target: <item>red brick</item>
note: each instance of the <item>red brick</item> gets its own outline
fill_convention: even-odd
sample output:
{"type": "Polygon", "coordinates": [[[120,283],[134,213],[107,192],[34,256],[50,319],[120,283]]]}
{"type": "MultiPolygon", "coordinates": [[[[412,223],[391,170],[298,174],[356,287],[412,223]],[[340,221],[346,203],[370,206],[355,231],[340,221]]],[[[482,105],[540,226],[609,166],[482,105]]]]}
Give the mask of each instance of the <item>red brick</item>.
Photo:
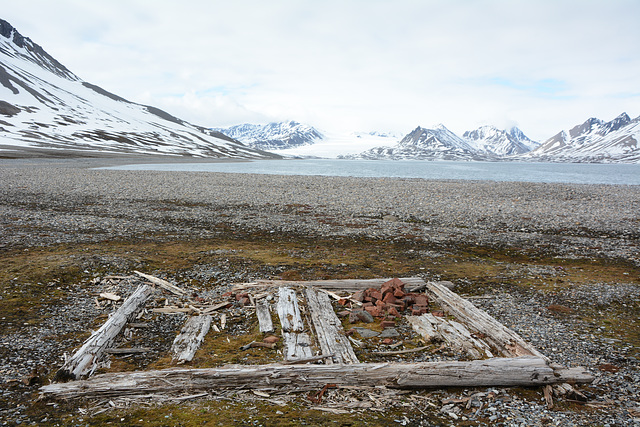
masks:
{"type": "Polygon", "coordinates": [[[432,314],[433,315],[437,317],[444,317],[444,312],[442,311],[433,311],[432,314]]]}
{"type": "Polygon", "coordinates": [[[380,317],[383,315],[383,311],[378,307],[372,307],[366,307],[365,310],[370,313],[373,317],[380,317]]]}
{"type": "Polygon", "coordinates": [[[391,306],[388,310],[388,314],[391,316],[398,317],[400,317],[399,313],[395,307],[391,306]]]}
{"type": "Polygon", "coordinates": [[[376,303],[376,307],[380,308],[382,310],[386,310],[387,308],[387,304],[380,300],[379,299],[376,303]]]}
{"type": "Polygon", "coordinates": [[[415,296],[415,304],[423,306],[427,306],[428,304],[428,299],[427,295],[421,294],[419,294],[415,296]]]}
{"type": "Polygon", "coordinates": [[[364,308],[372,306],[373,306],[375,305],[371,302],[367,302],[363,303],[362,307],[364,308]]]}
{"type": "Polygon", "coordinates": [[[405,296],[406,295],[404,291],[401,289],[396,289],[394,292],[394,297],[399,298],[401,298],[405,296]]]}
{"type": "Polygon", "coordinates": [[[397,324],[393,321],[383,321],[382,320],[381,325],[383,328],[389,328],[397,326],[395,325],[397,324]]]}
{"type": "Polygon", "coordinates": [[[346,317],[350,315],[352,313],[348,310],[338,311],[337,315],[341,317],[346,317]]]}
{"type": "Polygon", "coordinates": [[[393,294],[389,293],[383,298],[383,301],[388,304],[395,304],[397,301],[396,297],[393,294]]]}
{"type": "Polygon", "coordinates": [[[248,298],[249,295],[246,293],[240,293],[235,295],[237,301],[239,301],[243,298],[248,298]]]}
{"type": "Polygon", "coordinates": [[[338,304],[342,306],[345,306],[347,304],[348,300],[343,298],[342,298],[338,300],[338,304]]]}
{"type": "Polygon", "coordinates": [[[419,316],[421,314],[420,309],[418,309],[412,308],[411,312],[413,316],[419,316]]]}
{"type": "Polygon", "coordinates": [[[382,293],[379,291],[374,291],[370,293],[372,294],[371,295],[372,301],[375,300],[382,300],[382,293]]]}
{"type": "Polygon", "coordinates": [[[393,286],[390,282],[386,282],[382,284],[380,290],[381,291],[383,295],[393,291],[393,286]]]}
{"type": "Polygon", "coordinates": [[[390,345],[394,343],[392,342],[394,342],[392,338],[386,338],[381,341],[381,343],[384,345],[390,345]]]}
{"type": "Polygon", "coordinates": [[[402,298],[402,302],[403,300],[407,306],[411,305],[415,303],[415,296],[412,294],[408,294],[406,296],[402,298]]]}

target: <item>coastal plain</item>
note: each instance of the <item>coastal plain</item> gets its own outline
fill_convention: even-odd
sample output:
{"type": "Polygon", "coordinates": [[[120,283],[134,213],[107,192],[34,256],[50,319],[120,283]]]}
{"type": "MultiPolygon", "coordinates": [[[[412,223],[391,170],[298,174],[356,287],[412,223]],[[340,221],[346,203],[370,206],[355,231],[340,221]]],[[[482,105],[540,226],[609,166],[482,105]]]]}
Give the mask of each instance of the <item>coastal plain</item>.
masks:
{"type": "MultiPolygon", "coordinates": [[[[95,168],[141,160],[123,158],[33,159],[0,159],[0,317],[3,323],[0,347],[0,381],[8,385],[0,398],[0,409],[10,423],[80,423],[83,414],[67,406],[56,407],[30,403],[40,384],[21,381],[37,370],[40,383],[51,379],[63,356],[81,343],[95,319],[91,310],[95,278],[107,275],[129,275],[135,270],[145,271],[197,289],[225,290],[233,283],[264,279],[302,280],[420,276],[427,280],[453,281],[457,293],[469,298],[560,364],[585,366],[596,375],[596,383],[582,388],[590,403],[560,402],[552,411],[545,408],[541,390],[499,390],[511,398],[497,402],[491,412],[463,413],[466,425],[479,425],[493,417],[506,425],[580,425],[588,420],[591,424],[628,425],[640,422],[640,326],[637,314],[640,310],[640,186],[375,178],[107,170],[95,168]]],[[[195,413],[207,420],[200,402],[171,408],[171,422],[164,410],[118,408],[82,422],[90,424],[147,421],[144,425],[189,424],[195,413]]],[[[382,425],[404,417],[414,425],[453,422],[448,412],[426,407],[429,411],[399,408],[372,414],[355,411],[348,419],[353,424],[382,425]]],[[[287,410],[279,425],[295,424],[306,418],[342,423],[346,418],[300,406],[287,410]]],[[[220,411],[217,415],[250,417],[263,423],[278,409],[263,404],[220,411]]],[[[467,390],[450,390],[433,401],[464,396],[467,390]]]]}

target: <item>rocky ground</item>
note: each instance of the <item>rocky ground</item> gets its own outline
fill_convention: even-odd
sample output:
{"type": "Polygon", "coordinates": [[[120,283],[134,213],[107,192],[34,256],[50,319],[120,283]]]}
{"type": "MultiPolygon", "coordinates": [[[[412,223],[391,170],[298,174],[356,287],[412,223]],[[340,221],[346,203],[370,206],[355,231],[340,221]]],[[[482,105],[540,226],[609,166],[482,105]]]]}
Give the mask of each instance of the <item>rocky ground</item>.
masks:
{"type": "MultiPolygon", "coordinates": [[[[0,337],[0,380],[4,383],[0,404],[0,424],[98,425],[103,424],[190,425],[191,420],[217,420],[209,411],[214,411],[222,424],[275,425],[332,423],[422,425],[640,425],[640,328],[637,315],[640,305],[640,187],[456,181],[427,181],[414,179],[313,177],[97,170],[91,167],[126,161],[121,159],[23,160],[0,160],[0,317],[3,325],[0,337]],[[552,410],[546,407],[541,390],[503,389],[436,390],[395,396],[384,406],[349,407],[344,391],[329,391],[326,408],[315,408],[299,396],[280,405],[253,395],[223,396],[155,409],[134,408],[120,403],[67,404],[56,402],[32,402],[40,383],[48,381],[62,361],[63,353],[72,351],[101,322],[112,307],[94,302],[99,291],[132,292],[133,281],[109,285],[98,279],[109,275],[130,276],[134,270],[143,270],[197,290],[202,295],[219,295],[233,283],[263,278],[306,279],[411,276],[452,281],[460,293],[520,334],[559,364],[586,366],[597,378],[593,384],[579,388],[589,402],[560,399],[552,410]]],[[[180,319],[175,317],[160,323],[154,337],[179,329],[180,319]]],[[[369,402],[386,402],[383,391],[375,390],[369,402]]],[[[159,342],[157,357],[171,343],[159,342]]],[[[113,364],[126,368],[128,360],[113,364]]]]}

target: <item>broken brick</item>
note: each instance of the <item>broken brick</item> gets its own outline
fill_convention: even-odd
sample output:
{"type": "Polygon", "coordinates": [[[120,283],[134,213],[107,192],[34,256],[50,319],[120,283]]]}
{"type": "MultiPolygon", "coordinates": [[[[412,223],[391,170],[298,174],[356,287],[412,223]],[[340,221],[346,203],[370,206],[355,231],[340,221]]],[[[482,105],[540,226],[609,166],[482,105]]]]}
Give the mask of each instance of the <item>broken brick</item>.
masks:
{"type": "Polygon", "coordinates": [[[366,311],[361,310],[356,312],[356,315],[359,320],[365,323],[372,323],[374,320],[373,316],[368,312],[366,311]]]}
{"type": "Polygon", "coordinates": [[[372,301],[382,300],[382,294],[381,292],[376,290],[376,291],[371,292],[371,295],[372,301]]]}
{"type": "Polygon", "coordinates": [[[404,291],[401,289],[396,289],[393,294],[395,298],[401,298],[405,296],[406,295],[404,291]]]}
{"type": "Polygon", "coordinates": [[[390,316],[399,317],[400,315],[396,308],[392,306],[388,309],[388,313],[390,316]]]}
{"type": "Polygon", "coordinates": [[[415,304],[418,305],[423,306],[427,306],[428,304],[428,299],[427,295],[423,294],[419,294],[415,296],[415,304]]]}
{"type": "Polygon", "coordinates": [[[381,343],[384,345],[389,345],[393,344],[393,341],[395,341],[391,338],[386,338],[381,341],[381,343]]]}
{"type": "Polygon", "coordinates": [[[445,315],[443,311],[434,311],[431,313],[433,316],[440,317],[444,317],[445,315]]]}
{"type": "Polygon", "coordinates": [[[358,291],[351,297],[355,300],[359,302],[363,302],[364,300],[364,291],[362,290],[358,291]]]}
{"type": "Polygon", "coordinates": [[[393,321],[383,321],[382,320],[381,325],[383,328],[394,327],[396,326],[396,323],[393,321]]]}
{"type": "Polygon", "coordinates": [[[397,302],[397,300],[395,296],[393,294],[389,293],[385,295],[385,296],[383,299],[384,302],[388,304],[393,304],[397,302]]]}

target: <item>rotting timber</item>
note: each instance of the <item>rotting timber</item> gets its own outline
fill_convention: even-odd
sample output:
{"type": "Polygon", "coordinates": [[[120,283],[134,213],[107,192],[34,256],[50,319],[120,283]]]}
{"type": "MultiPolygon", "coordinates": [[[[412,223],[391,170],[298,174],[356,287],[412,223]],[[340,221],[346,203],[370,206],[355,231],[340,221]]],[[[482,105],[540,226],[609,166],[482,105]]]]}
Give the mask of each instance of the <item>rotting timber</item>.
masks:
{"type": "MultiPolygon", "coordinates": [[[[399,279],[414,289],[425,289],[427,294],[460,323],[449,323],[450,334],[458,331],[461,339],[469,338],[472,333],[489,355],[493,353],[506,356],[483,359],[482,353],[477,352],[478,360],[405,363],[391,362],[359,363],[340,323],[331,307],[329,296],[340,298],[335,292],[352,293],[398,280],[381,279],[364,281],[348,280],[303,282],[263,281],[242,285],[236,288],[238,292],[244,292],[252,305],[277,291],[278,307],[283,334],[298,336],[292,340],[285,339],[284,363],[246,366],[238,365],[202,369],[174,368],[148,371],[105,373],[84,380],[50,384],[41,388],[41,396],[52,398],[68,398],[114,396],[132,396],[206,391],[210,389],[235,389],[242,388],[266,391],[296,391],[316,389],[330,383],[339,386],[382,386],[411,389],[459,386],[539,386],[558,383],[587,383],[593,379],[584,369],[563,367],[555,364],[512,331],[450,290],[441,282],[425,282],[419,278],[399,279]],[[311,322],[305,326],[300,311],[298,297],[304,298],[311,322]],[[310,351],[315,342],[320,354],[314,356],[310,351]],[[304,364],[289,364],[297,359],[304,364]],[[295,348],[306,349],[298,353],[295,348]],[[466,333],[459,328],[469,328],[466,333]]],[[[190,306],[194,315],[212,309],[190,306]]],[[[443,327],[437,320],[433,328],[443,327]]],[[[224,307],[224,303],[217,303],[216,309],[224,307]]],[[[416,316],[428,320],[427,314],[416,316]]]]}

